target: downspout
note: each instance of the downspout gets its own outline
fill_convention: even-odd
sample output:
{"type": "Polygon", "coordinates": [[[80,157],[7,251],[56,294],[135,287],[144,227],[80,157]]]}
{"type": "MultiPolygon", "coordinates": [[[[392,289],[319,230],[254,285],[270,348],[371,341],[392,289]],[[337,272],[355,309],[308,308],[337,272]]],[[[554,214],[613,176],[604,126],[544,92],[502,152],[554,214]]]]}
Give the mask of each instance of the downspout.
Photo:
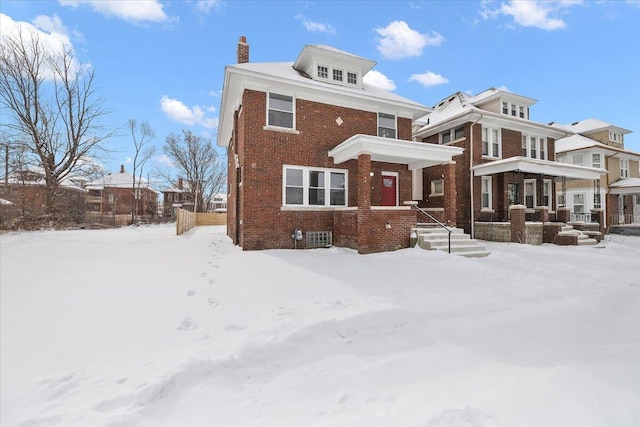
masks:
{"type": "Polygon", "coordinates": [[[474,187],[473,154],[473,149],[474,145],[473,136],[473,129],[474,125],[478,123],[482,119],[483,115],[481,113],[477,120],[472,123],[470,127],[470,186],[471,202],[470,206],[471,210],[471,239],[475,238],[475,232],[474,228],[475,223],[474,206],[474,187]]]}

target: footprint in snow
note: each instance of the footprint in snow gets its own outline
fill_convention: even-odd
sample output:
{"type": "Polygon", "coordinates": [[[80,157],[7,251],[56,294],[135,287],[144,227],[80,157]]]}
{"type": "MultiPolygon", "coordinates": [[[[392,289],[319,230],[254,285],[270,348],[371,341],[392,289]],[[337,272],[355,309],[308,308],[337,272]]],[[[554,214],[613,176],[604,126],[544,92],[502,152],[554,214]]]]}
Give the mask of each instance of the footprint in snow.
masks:
{"type": "Polygon", "coordinates": [[[206,278],[208,275],[208,273],[204,272],[202,274],[201,272],[201,277],[204,278],[206,278]]]}
{"type": "Polygon", "coordinates": [[[195,295],[197,292],[197,290],[195,289],[191,289],[187,292],[187,296],[191,297],[195,295]]]}
{"type": "Polygon", "coordinates": [[[191,318],[187,317],[188,318],[184,318],[177,328],[177,330],[180,330],[185,331],[197,329],[198,327],[197,325],[191,318]]]}
{"type": "Polygon", "coordinates": [[[208,282],[210,286],[212,286],[216,283],[215,279],[210,279],[209,282],[208,282]]]}
{"type": "Polygon", "coordinates": [[[225,330],[230,331],[239,331],[247,329],[247,326],[245,325],[238,325],[232,324],[224,327],[225,330]]]}
{"type": "Polygon", "coordinates": [[[209,298],[208,300],[208,304],[213,308],[214,308],[220,304],[219,301],[212,299],[214,298],[209,298]]]}

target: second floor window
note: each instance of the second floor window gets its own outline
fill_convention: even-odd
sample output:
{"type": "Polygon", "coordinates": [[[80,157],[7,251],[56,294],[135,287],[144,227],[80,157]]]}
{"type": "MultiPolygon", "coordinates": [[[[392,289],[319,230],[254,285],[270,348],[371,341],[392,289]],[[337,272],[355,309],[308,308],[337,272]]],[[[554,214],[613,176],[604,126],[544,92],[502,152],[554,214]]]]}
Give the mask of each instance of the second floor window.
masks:
{"type": "Polygon", "coordinates": [[[627,159],[621,159],[620,162],[620,174],[621,178],[629,178],[629,160],[627,159]]]}
{"type": "Polygon", "coordinates": [[[293,129],[294,127],[294,117],[293,113],[294,109],[294,102],[293,97],[274,93],[270,93],[268,99],[268,125],[271,126],[293,129]]]}
{"type": "Polygon", "coordinates": [[[397,138],[396,123],[396,119],[395,115],[388,114],[382,113],[378,113],[378,136],[382,137],[391,138],[397,138]]]}
{"type": "Polygon", "coordinates": [[[592,155],[592,167],[597,168],[601,168],[601,157],[600,153],[595,153],[593,154],[592,155]]]}
{"type": "Polygon", "coordinates": [[[547,160],[547,142],[546,138],[539,137],[528,135],[522,135],[522,156],[537,159],[547,160]]]}
{"type": "Polygon", "coordinates": [[[501,142],[500,131],[501,130],[487,127],[482,127],[482,155],[488,157],[497,158],[501,158],[501,142]]]}

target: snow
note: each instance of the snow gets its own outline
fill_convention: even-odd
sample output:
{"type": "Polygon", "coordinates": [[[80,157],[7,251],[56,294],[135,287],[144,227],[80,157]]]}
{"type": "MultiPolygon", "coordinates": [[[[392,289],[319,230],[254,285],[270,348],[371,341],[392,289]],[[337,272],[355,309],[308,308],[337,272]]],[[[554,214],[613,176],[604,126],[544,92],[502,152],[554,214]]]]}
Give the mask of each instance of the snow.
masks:
{"type": "Polygon", "coordinates": [[[230,243],[222,226],[199,227],[179,237],[171,225],[104,230],[52,231],[1,235],[0,261],[0,425],[5,426],[405,426],[427,427],[566,426],[636,426],[640,424],[640,236],[608,236],[599,248],[524,245],[485,242],[492,255],[473,260],[418,248],[364,256],[343,248],[244,252],[230,243]]]}

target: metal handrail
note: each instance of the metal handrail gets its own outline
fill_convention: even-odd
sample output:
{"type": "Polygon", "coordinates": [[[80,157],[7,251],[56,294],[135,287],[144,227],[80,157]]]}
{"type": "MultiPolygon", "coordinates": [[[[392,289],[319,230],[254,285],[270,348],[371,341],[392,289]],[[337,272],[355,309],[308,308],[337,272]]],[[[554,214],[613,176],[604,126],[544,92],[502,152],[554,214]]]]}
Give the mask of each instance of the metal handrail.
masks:
{"type": "Polygon", "coordinates": [[[444,224],[439,221],[427,212],[421,208],[415,205],[412,205],[415,209],[425,215],[432,220],[438,225],[443,228],[448,232],[448,252],[450,255],[451,251],[451,237],[452,229],[451,229],[444,224]]]}

